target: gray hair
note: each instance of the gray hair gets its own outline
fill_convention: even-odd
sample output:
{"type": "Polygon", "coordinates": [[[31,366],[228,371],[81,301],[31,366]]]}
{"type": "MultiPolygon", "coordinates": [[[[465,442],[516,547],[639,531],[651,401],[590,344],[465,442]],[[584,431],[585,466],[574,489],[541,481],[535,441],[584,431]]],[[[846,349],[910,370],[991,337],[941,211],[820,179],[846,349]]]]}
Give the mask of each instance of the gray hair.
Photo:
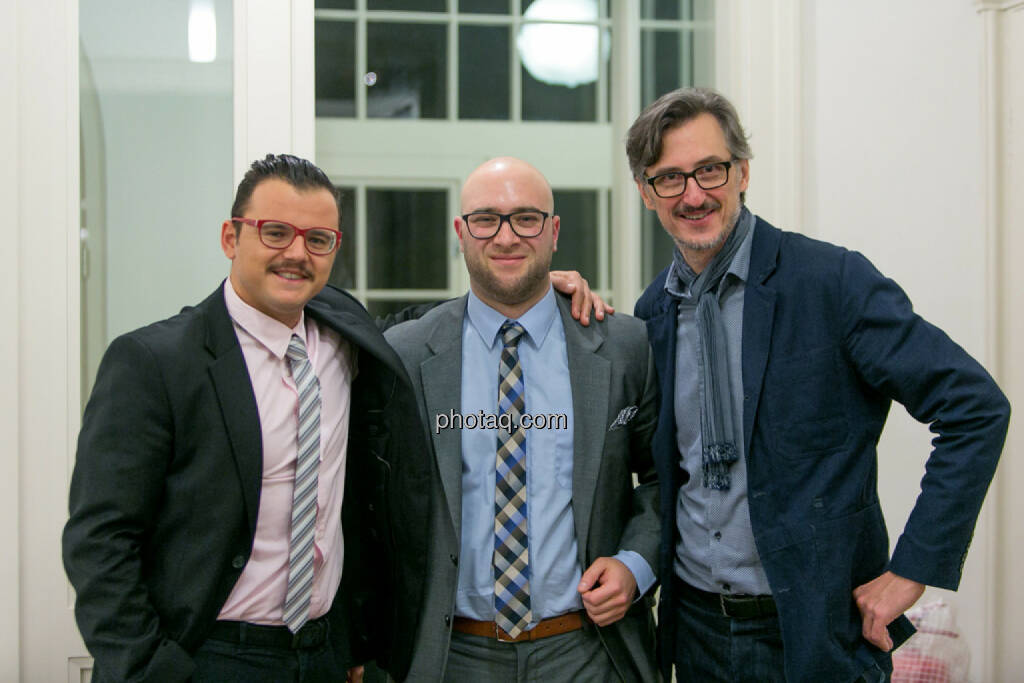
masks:
{"type": "Polygon", "coordinates": [[[645,169],[661,158],[663,136],[668,131],[705,113],[713,115],[719,123],[724,133],[729,152],[733,158],[747,160],[752,158],[752,153],[735,108],[724,96],[713,90],[705,88],[681,88],[665,94],[645,108],[629,129],[626,140],[626,151],[631,172],[635,180],[643,179],[645,169]]]}

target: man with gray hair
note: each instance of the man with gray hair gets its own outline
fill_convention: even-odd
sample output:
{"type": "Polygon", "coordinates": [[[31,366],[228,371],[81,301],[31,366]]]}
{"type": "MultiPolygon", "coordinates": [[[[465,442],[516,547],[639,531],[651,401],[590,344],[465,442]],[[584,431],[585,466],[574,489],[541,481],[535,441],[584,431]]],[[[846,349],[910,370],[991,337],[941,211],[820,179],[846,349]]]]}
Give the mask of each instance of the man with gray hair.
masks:
{"type": "Polygon", "coordinates": [[[879,681],[892,673],[890,652],[914,631],[904,614],[928,585],[956,590],[981,503],[994,472],[1007,429],[1010,405],[987,372],[947,335],[915,314],[905,293],[856,252],[779,230],[744,207],[752,154],[734,107],[721,94],[705,89],[682,89],[666,94],[645,109],[631,127],[627,141],[628,162],[645,206],[655,212],[676,245],[671,264],[655,278],[636,305],[636,316],[646,320],[658,371],[662,399],[653,450],[660,480],[663,524],[658,573],[663,578],[659,618],[660,665],[667,680],[674,661],[679,681],[879,681]],[[877,443],[893,399],[936,433],[917,501],[891,556],[877,492],[877,443]]]}

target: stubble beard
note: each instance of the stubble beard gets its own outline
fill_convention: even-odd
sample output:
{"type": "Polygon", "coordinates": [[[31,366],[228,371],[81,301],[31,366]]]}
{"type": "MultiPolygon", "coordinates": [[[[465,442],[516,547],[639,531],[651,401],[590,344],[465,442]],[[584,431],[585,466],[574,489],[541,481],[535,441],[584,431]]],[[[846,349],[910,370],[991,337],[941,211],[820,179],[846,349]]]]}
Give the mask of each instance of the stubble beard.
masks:
{"type": "Polygon", "coordinates": [[[679,238],[674,239],[677,246],[681,250],[687,250],[697,252],[716,251],[720,249],[737,225],[743,203],[738,203],[733,213],[726,222],[725,227],[716,237],[709,241],[691,241],[679,238]]]}
{"type": "Polygon", "coordinates": [[[486,257],[481,255],[478,259],[465,254],[465,261],[474,289],[478,289],[489,298],[498,303],[508,306],[516,306],[528,301],[542,291],[549,281],[550,255],[546,259],[538,257],[523,275],[511,283],[506,283],[499,279],[485,264],[486,257]]]}

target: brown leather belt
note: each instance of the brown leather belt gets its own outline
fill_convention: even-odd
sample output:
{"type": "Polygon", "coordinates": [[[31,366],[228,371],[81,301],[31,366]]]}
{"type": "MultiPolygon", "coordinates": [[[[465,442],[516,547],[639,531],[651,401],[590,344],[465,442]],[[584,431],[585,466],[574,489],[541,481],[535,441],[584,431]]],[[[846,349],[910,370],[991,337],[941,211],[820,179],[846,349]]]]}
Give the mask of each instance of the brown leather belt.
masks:
{"type": "Polygon", "coordinates": [[[582,611],[578,611],[543,620],[532,629],[522,632],[516,638],[512,638],[493,621],[487,622],[456,616],[453,622],[453,629],[462,633],[496,639],[502,642],[519,642],[535,640],[562,634],[583,628],[586,622],[582,611]]]}

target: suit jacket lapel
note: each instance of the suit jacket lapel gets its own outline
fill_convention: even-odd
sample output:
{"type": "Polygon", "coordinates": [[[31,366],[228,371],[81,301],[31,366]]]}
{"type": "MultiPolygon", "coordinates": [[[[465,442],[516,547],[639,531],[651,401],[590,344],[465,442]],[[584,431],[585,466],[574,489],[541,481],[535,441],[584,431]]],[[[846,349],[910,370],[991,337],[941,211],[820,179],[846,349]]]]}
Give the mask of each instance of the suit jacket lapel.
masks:
{"type": "Polygon", "coordinates": [[[462,333],[467,297],[465,296],[445,306],[445,315],[439,317],[426,342],[432,354],[421,363],[420,370],[428,423],[443,487],[456,537],[461,538],[461,496],[462,457],[461,430],[451,429],[437,430],[433,428],[433,418],[439,414],[450,415],[452,411],[461,412],[462,333]]]}
{"type": "Polygon", "coordinates": [[[749,399],[745,404],[743,417],[745,450],[749,454],[754,422],[757,410],[768,357],[775,309],[776,292],[763,284],[775,270],[781,233],[758,217],[752,239],[749,275],[744,297],[742,341],[742,370],[744,393],[749,399]]]}
{"type": "Polygon", "coordinates": [[[247,367],[225,303],[222,286],[227,286],[226,282],[198,306],[204,313],[206,324],[206,345],[214,359],[208,368],[219,402],[222,416],[232,448],[232,454],[241,484],[250,534],[255,534],[262,477],[262,433],[256,401],[247,367]]]}
{"type": "Polygon", "coordinates": [[[610,362],[596,353],[604,340],[595,329],[582,327],[571,315],[569,300],[556,295],[565,335],[572,396],[573,418],[573,453],[572,508],[580,563],[585,568],[588,563],[587,551],[589,531],[608,422],[610,381],[610,362]]]}

